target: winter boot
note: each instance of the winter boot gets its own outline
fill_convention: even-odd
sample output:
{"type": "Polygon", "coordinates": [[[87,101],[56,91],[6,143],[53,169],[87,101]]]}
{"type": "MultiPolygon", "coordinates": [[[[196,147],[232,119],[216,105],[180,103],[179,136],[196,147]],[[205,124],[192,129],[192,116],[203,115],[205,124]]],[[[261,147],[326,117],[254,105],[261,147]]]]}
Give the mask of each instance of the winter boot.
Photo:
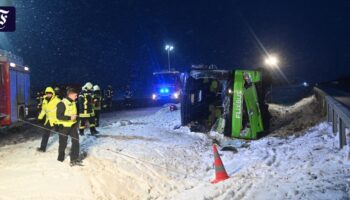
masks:
{"type": "Polygon", "coordinates": [[[64,160],[64,156],[65,158],[64,154],[60,153],[59,154],[57,160],[61,162],[65,161],[64,160]]]}
{"type": "Polygon", "coordinates": [[[43,152],[42,153],[46,152],[46,150],[42,148],[37,147],[39,148],[35,149],[39,152],[43,152]]]}
{"type": "Polygon", "coordinates": [[[95,135],[99,133],[99,131],[97,131],[95,127],[91,127],[93,128],[90,128],[90,131],[91,135],[95,135]]]}
{"type": "Polygon", "coordinates": [[[70,164],[71,167],[76,166],[83,166],[83,165],[81,160],[73,160],[75,161],[71,161],[70,164]]]}

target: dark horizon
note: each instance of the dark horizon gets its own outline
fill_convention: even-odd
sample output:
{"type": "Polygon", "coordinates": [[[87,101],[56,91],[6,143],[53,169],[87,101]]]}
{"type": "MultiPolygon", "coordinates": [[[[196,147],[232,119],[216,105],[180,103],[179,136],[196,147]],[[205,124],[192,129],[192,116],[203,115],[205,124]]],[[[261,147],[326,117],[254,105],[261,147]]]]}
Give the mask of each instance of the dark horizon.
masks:
{"type": "Polygon", "coordinates": [[[280,68],[290,81],[300,81],[317,82],[331,80],[350,73],[350,41],[348,37],[350,30],[350,2],[342,1],[335,2],[303,1],[284,2],[275,0],[267,1],[224,1],[220,2],[208,1],[159,1],[155,0],[146,2],[132,1],[110,1],[102,3],[94,0],[82,1],[18,1],[0,0],[1,6],[15,6],[17,10],[17,30],[13,33],[0,33],[0,48],[11,51],[22,57],[30,68],[33,88],[43,87],[52,83],[83,83],[90,80],[103,86],[110,84],[117,88],[130,84],[139,91],[149,80],[152,72],[167,68],[167,53],[164,49],[165,44],[169,43],[176,47],[171,55],[171,65],[180,71],[187,70],[193,64],[214,64],[223,69],[254,68],[263,66],[263,59],[267,52],[279,55],[281,60],[280,68]]]}

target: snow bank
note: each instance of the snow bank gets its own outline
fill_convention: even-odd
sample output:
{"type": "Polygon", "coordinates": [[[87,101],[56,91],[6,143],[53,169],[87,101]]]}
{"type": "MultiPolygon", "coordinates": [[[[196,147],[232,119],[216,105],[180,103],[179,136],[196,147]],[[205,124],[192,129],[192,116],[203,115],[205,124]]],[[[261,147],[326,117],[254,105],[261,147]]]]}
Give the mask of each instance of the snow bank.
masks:
{"type": "Polygon", "coordinates": [[[269,110],[272,116],[271,121],[271,129],[270,131],[272,136],[280,136],[285,137],[291,135],[298,135],[305,134],[307,129],[321,122],[325,118],[321,115],[321,111],[315,96],[310,96],[312,97],[305,98],[295,104],[291,106],[287,106],[272,104],[269,105],[269,110]]]}
{"type": "Polygon", "coordinates": [[[185,192],[173,199],[350,199],[350,175],[349,146],[339,151],[336,137],[331,132],[330,126],[326,123],[321,123],[308,131],[300,137],[289,137],[285,139],[270,137],[250,142],[249,148],[240,148],[237,154],[222,152],[222,158],[228,173],[231,177],[229,180],[213,185],[203,183],[191,191],[185,192]]]}

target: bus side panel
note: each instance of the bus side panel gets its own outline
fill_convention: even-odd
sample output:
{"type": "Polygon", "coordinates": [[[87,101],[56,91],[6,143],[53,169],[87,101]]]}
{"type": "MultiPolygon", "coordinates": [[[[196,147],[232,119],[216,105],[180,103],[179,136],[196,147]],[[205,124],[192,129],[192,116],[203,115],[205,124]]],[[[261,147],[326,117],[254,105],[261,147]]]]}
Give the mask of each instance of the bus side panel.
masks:
{"type": "Polygon", "coordinates": [[[11,108],[11,119],[12,123],[16,122],[17,120],[18,113],[17,112],[17,104],[18,106],[17,99],[17,72],[14,70],[10,70],[10,90],[11,108]]]}

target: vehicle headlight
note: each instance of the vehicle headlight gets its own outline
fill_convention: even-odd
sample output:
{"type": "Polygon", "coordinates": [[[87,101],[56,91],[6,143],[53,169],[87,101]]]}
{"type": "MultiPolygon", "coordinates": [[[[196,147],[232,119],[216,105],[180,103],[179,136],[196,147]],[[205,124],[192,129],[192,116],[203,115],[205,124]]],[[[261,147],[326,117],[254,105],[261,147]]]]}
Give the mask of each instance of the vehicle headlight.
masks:
{"type": "Polygon", "coordinates": [[[173,95],[174,98],[177,99],[179,98],[179,92],[175,92],[173,95]]]}
{"type": "Polygon", "coordinates": [[[157,95],[156,94],[152,94],[152,98],[154,101],[157,97],[157,95]]]}

